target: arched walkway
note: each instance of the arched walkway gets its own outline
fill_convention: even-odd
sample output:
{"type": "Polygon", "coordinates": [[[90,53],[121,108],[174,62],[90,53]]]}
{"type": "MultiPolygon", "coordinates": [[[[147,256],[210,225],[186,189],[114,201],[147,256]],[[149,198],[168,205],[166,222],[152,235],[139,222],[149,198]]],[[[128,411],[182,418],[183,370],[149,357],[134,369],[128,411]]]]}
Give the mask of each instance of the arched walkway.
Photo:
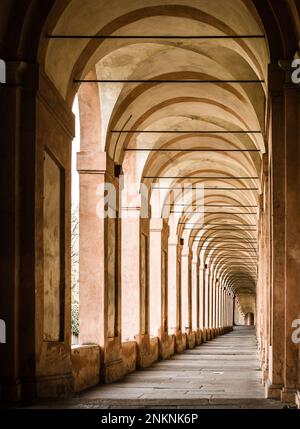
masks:
{"type": "Polygon", "coordinates": [[[80,395],[80,401],[98,400],[101,406],[101,401],[118,400],[130,399],[136,405],[145,403],[149,400],[155,400],[157,405],[165,405],[188,404],[190,400],[194,400],[197,405],[215,405],[219,403],[225,405],[227,402],[247,406],[264,398],[264,391],[261,380],[254,328],[236,327],[233,331],[191,350],[187,350],[181,354],[174,356],[170,359],[153,364],[151,367],[127,376],[121,383],[115,383],[111,385],[94,388],[80,395]]]}
{"type": "MultiPolygon", "coordinates": [[[[0,274],[3,297],[0,301],[0,320],[5,324],[7,342],[0,345],[0,396],[10,400],[68,397],[94,386],[138,378],[137,369],[151,375],[153,368],[176,368],[184,361],[188,367],[195,358],[197,368],[207,361],[209,369],[219,365],[219,351],[229,367],[202,386],[197,394],[217,399],[219,389],[230,395],[230,385],[213,383],[233,366],[240,380],[244,374],[257,394],[286,403],[300,403],[300,362],[298,335],[300,291],[300,230],[297,223],[300,207],[299,180],[300,124],[299,84],[293,78],[293,60],[299,58],[300,23],[298,1],[238,0],[220,0],[110,0],[48,0],[42,3],[30,0],[16,8],[16,2],[0,4],[0,59],[4,59],[8,79],[1,88],[0,113],[3,125],[0,172],[6,185],[2,192],[0,274]],[[259,363],[253,357],[243,365],[244,355],[225,355],[231,344],[252,344],[256,333],[259,363]],[[78,172],[76,248],[73,247],[72,184],[78,172]],[[79,143],[75,169],[71,160],[75,137],[79,143]],[[262,373],[251,371],[257,364],[262,373]],[[256,328],[241,328],[245,323],[256,328]],[[260,376],[263,386],[256,385],[260,376]],[[206,357],[212,349],[215,356],[206,357]]],[[[115,391],[116,385],[95,392],[115,391]]]]}
{"type": "Polygon", "coordinates": [[[101,386],[89,389],[70,401],[65,402],[43,403],[43,407],[68,408],[132,408],[188,408],[250,408],[278,409],[284,406],[277,401],[264,399],[264,391],[261,381],[261,374],[257,352],[257,347],[254,328],[248,327],[235,327],[233,331],[222,337],[217,338],[192,350],[188,350],[167,360],[155,363],[150,367],[126,376],[124,380],[111,385],[101,386]]]}

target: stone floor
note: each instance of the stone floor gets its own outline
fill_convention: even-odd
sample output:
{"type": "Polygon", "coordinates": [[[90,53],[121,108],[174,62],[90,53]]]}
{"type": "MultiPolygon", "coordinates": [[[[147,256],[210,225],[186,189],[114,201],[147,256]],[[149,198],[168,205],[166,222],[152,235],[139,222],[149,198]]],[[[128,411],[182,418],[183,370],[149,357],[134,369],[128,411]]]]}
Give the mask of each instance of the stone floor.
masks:
{"type": "Polygon", "coordinates": [[[126,376],[124,380],[111,385],[99,386],[89,389],[69,401],[41,404],[34,408],[177,408],[283,408],[280,402],[264,399],[264,389],[261,383],[261,373],[258,362],[255,332],[253,328],[243,327],[236,327],[233,332],[217,338],[196,348],[174,356],[169,360],[158,362],[147,369],[138,371],[130,375],[126,376]]]}

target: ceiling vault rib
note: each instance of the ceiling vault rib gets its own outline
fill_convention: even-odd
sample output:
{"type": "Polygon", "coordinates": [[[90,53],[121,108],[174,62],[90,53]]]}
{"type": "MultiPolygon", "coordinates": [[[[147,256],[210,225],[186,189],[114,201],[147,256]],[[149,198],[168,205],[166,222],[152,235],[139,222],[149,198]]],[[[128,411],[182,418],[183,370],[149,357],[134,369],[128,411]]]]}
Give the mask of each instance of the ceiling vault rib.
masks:
{"type": "Polygon", "coordinates": [[[55,35],[46,35],[45,38],[48,39],[146,39],[186,39],[184,40],[193,39],[240,39],[264,39],[267,37],[263,34],[243,35],[62,35],[59,34],[55,35]]]}
{"type": "Polygon", "coordinates": [[[258,130],[247,131],[241,130],[228,130],[218,131],[210,130],[206,131],[202,130],[194,130],[189,130],[136,130],[110,130],[111,133],[125,133],[132,134],[136,133],[145,134],[196,134],[262,134],[262,131],[258,130]]]}
{"type": "Polygon", "coordinates": [[[127,148],[123,150],[126,152],[255,152],[257,153],[261,151],[258,149],[202,149],[192,148],[188,149],[172,148],[164,148],[160,149],[148,148],[127,148]]]}
{"type": "Polygon", "coordinates": [[[196,207],[200,206],[205,207],[213,207],[230,208],[256,208],[259,206],[255,205],[251,206],[244,205],[246,206],[240,205],[223,205],[205,204],[193,204],[175,203],[173,204],[163,204],[166,206],[184,206],[191,207],[195,206],[196,207]]]}
{"type": "MultiPolygon", "coordinates": [[[[260,189],[258,188],[232,188],[224,187],[226,188],[218,187],[208,187],[206,186],[202,188],[205,190],[220,190],[225,191],[223,190],[238,191],[257,191],[260,189]]],[[[151,189],[156,190],[180,190],[183,188],[179,187],[154,187],[151,189]]],[[[188,187],[188,190],[197,189],[199,189],[199,187],[188,187]]]]}
{"type": "Polygon", "coordinates": [[[260,178],[256,176],[251,177],[251,176],[246,177],[232,176],[228,177],[224,176],[144,176],[144,179],[189,179],[193,180],[200,179],[208,179],[215,180],[219,179],[234,180],[255,180],[260,178]]]}
{"type": "MultiPolygon", "coordinates": [[[[242,215],[257,215],[257,213],[255,212],[223,212],[205,211],[186,211],[186,210],[182,213],[197,214],[227,214],[242,215]]],[[[180,213],[183,211],[173,211],[172,209],[171,213],[180,213]]]]}
{"type": "Polygon", "coordinates": [[[173,83],[214,83],[247,84],[258,84],[265,83],[265,80],[258,79],[250,80],[242,80],[244,79],[236,80],[211,80],[213,79],[207,80],[197,80],[193,79],[189,80],[164,80],[150,79],[146,80],[136,79],[132,80],[112,79],[111,80],[107,79],[74,79],[73,82],[76,83],[150,83],[148,84],[157,83],[164,83],[168,84],[173,83]]]}

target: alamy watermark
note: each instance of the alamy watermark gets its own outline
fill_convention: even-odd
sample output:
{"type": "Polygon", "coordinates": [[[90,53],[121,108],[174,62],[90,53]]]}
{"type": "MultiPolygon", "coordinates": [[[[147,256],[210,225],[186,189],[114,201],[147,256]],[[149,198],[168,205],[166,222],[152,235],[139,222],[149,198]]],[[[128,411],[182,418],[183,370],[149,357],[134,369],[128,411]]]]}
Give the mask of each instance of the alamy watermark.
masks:
{"type": "Polygon", "coordinates": [[[297,328],[293,331],[292,336],[292,342],[295,344],[300,344],[300,319],[295,319],[292,323],[292,328],[297,328]]]}
{"type": "Polygon", "coordinates": [[[190,214],[197,214],[199,221],[204,213],[204,195],[205,189],[203,183],[194,183],[188,182],[174,185],[159,183],[154,183],[150,188],[144,183],[126,183],[124,176],[120,176],[118,190],[113,183],[100,183],[96,190],[96,194],[99,198],[96,208],[96,212],[99,219],[108,218],[126,218],[135,217],[137,210],[140,218],[148,218],[151,212],[151,217],[156,218],[163,218],[168,219],[172,213],[176,219],[188,212],[190,214]]]}
{"type": "Polygon", "coordinates": [[[0,59],[0,84],[5,84],[6,82],[6,64],[4,60],[0,59]]]}
{"type": "Polygon", "coordinates": [[[0,319],[0,343],[2,344],[6,343],[6,325],[4,320],[0,319]]]}
{"type": "Polygon", "coordinates": [[[291,79],[294,84],[300,84],[300,59],[295,59],[292,63],[292,68],[295,69],[292,73],[291,79]]]}

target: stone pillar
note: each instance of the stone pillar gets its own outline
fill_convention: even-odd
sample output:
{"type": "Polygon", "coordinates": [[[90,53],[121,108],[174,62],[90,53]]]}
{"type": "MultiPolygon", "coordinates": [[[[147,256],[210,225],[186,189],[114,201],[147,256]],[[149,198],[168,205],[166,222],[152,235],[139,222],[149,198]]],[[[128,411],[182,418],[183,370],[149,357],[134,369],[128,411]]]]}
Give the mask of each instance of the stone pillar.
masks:
{"type": "MultiPolygon", "coordinates": [[[[31,216],[26,215],[25,220],[22,211],[21,203],[24,198],[24,187],[30,179],[29,168],[34,171],[33,163],[35,158],[28,160],[27,170],[25,165],[20,165],[19,160],[22,147],[22,137],[20,130],[24,129],[25,124],[22,125],[22,104],[30,88],[26,90],[23,83],[19,80],[23,63],[11,63],[5,62],[10,71],[11,76],[6,76],[10,86],[0,86],[1,143],[0,150],[0,179],[2,184],[0,188],[1,206],[1,216],[0,229],[1,233],[0,250],[0,281],[1,285],[0,318],[5,322],[6,343],[0,343],[0,400],[17,401],[21,399],[22,386],[21,381],[21,357],[19,351],[19,344],[21,336],[19,318],[19,306],[21,286],[20,276],[15,274],[21,269],[21,250],[22,244],[19,238],[20,230],[24,225],[30,235],[33,227],[31,216]],[[22,194],[20,190],[20,180],[22,180],[22,194]]],[[[28,324],[26,329],[31,337],[29,355],[35,356],[32,342],[34,342],[34,301],[28,308],[28,324]]],[[[29,282],[34,291],[34,277],[30,277],[29,282]]],[[[33,365],[30,365],[30,376],[34,372],[33,365]]],[[[34,208],[24,206],[25,212],[34,208]]],[[[30,148],[30,158],[34,154],[30,148]]],[[[27,149],[23,144],[23,151],[27,149]]]]}
{"type": "MultiPolygon", "coordinates": [[[[264,307],[268,306],[268,310],[264,312],[268,321],[264,323],[265,329],[264,335],[267,340],[267,344],[265,352],[268,358],[264,365],[267,371],[266,394],[268,398],[279,399],[283,382],[283,374],[282,357],[284,353],[284,346],[283,342],[284,328],[282,321],[284,317],[284,312],[285,250],[283,244],[285,240],[285,228],[283,220],[285,213],[285,193],[284,178],[285,160],[284,145],[282,144],[284,137],[284,111],[283,84],[284,74],[277,65],[271,64],[269,67],[269,83],[271,114],[271,142],[269,154],[270,179],[270,227],[271,237],[269,237],[270,254],[271,258],[270,271],[271,275],[270,279],[271,287],[269,295],[265,297],[264,307]]],[[[266,228],[262,232],[267,233],[266,228]]]]}
{"type": "Polygon", "coordinates": [[[219,299],[219,281],[220,280],[216,279],[216,327],[217,335],[219,335],[219,304],[220,306],[219,299]]]}
{"type": "MultiPolygon", "coordinates": [[[[32,92],[27,100],[26,89],[22,103],[24,123],[20,125],[20,131],[25,134],[20,157],[22,164],[22,216],[23,229],[20,237],[22,261],[20,268],[20,326],[27,329],[22,329],[19,353],[24,361],[22,368],[22,377],[23,381],[22,394],[26,397],[58,397],[71,395],[74,387],[71,357],[71,256],[71,149],[75,126],[74,116],[68,104],[63,100],[50,80],[41,72],[39,78],[39,90],[36,98],[32,92]]],[[[32,75],[26,79],[36,82],[37,70],[32,70],[32,75]]]]}
{"type": "Polygon", "coordinates": [[[258,222],[258,272],[257,287],[256,300],[257,312],[256,323],[256,331],[258,343],[258,349],[261,366],[263,366],[264,356],[264,338],[263,327],[264,321],[263,298],[268,271],[269,264],[268,251],[269,247],[270,247],[266,241],[270,235],[268,232],[269,217],[267,210],[269,205],[268,180],[268,156],[266,153],[263,157],[263,165],[261,179],[263,192],[260,197],[260,212],[258,222]]]}
{"type": "Polygon", "coordinates": [[[158,218],[160,219],[151,219],[150,224],[150,334],[154,336],[158,336],[159,340],[160,357],[165,358],[170,357],[169,343],[168,338],[168,264],[167,257],[168,245],[169,227],[164,219],[158,218]]]}
{"type": "Polygon", "coordinates": [[[223,329],[222,329],[224,325],[223,324],[223,286],[221,282],[220,287],[220,292],[219,290],[220,296],[220,323],[221,333],[223,333],[223,329]]]}
{"type": "Polygon", "coordinates": [[[120,262],[121,250],[119,208],[118,206],[119,198],[118,180],[115,176],[115,165],[106,153],[85,151],[78,154],[77,167],[80,177],[80,274],[79,324],[80,328],[79,339],[80,344],[99,344],[101,348],[101,377],[104,382],[111,382],[123,376],[123,369],[121,347],[121,293],[120,262]],[[106,188],[108,194],[105,196],[106,188]]]}
{"type": "Polygon", "coordinates": [[[224,294],[225,298],[225,327],[228,328],[229,324],[229,320],[227,319],[229,319],[228,315],[229,317],[228,302],[228,293],[226,289],[225,292],[225,296],[224,294]]]}
{"type": "Polygon", "coordinates": [[[222,326],[224,329],[226,325],[225,322],[225,289],[223,285],[221,292],[222,302],[221,310],[222,314],[222,326]]]}
{"type": "Polygon", "coordinates": [[[175,335],[175,346],[176,352],[182,352],[185,348],[185,337],[182,336],[181,325],[181,257],[182,247],[177,235],[172,235],[169,237],[168,248],[168,311],[169,333],[175,335]]]}
{"type": "Polygon", "coordinates": [[[212,324],[213,334],[215,337],[216,333],[216,276],[215,271],[213,275],[212,286],[212,324]]]}
{"type": "Polygon", "coordinates": [[[196,335],[196,344],[199,345],[201,344],[201,338],[199,314],[199,309],[200,311],[199,304],[199,259],[197,253],[197,249],[193,250],[192,269],[192,323],[192,329],[196,335]]]}
{"type": "Polygon", "coordinates": [[[71,182],[71,145],[74,134],[74,117],[69,106],[61,97],[46,76],[39,72],[38,64],[22,62],[7,62],[7,85],[0,87],[1,139],[0,157],[1,171],[1,214],[0,277],[1,283],[0,318],[4,320],[6,331],[6,343],[0,344],[0,395],[3,400],[16,401],[22,397],[31,399],[68,396],[73,393],[73,383],[71,359],[71,301],[70,262],[71,210],[70,206],[71,182]]]}
{"type": "Polygon", "coordinates": [[[220,335],[222,332],[221,327],[222,329],[222,296],[221,294],[222,288],[220,280],[218,283],[218,323],[219,331],[220,335]]]}
{"type": "Polygon", "coordinates": [[[285,275],[285,319],[284,352],[284,386],[282,392],[282,400],[285,402],[295,402],[296,398],[300,397],[299,392],[300,386],[298,376],[300,371],[299,350],[299,335],[293,335],[295,329],[299,326],[298,322],[300,318],[300,233],[299,224],[300,202],[300,164],[300,86],[288,82],[285,86],[285,140],[286,162],[285,199],[285,264],[286,268],[285,275]]]}
{"type": "Polygon", "coordinates": [[[200,327],[202,334],[202,338],[204,342],[206,340],[205,329],[205,270],[204,266],[201,265],[199,268],[199,320],[200,327]]]}
{"type": "Polygon", "coordinates": [[[178,266],[177,261],[177,255],[178,239],[177,235],[175,236],[170,236],[168,246],[168,311],[169,333],[172,334],[176,334],[177,331],[180,330],[178,316],[179,311],[178,286],[178,280],[179,274],[177,271],[178,266]]]}
{"type": "Polygon", "coordinates": [[[214,278],[214,273],[215,272],[211,271],[209,285],[209,326],[211,338],[213,338],[213,292],[214,286],[213,288],[214,278]]]}
{"type": "Polygon", "coordinates": [[[226,294],[226,288],[223,293],[223,301],[224,317],[224,326],[226,329],[227,325],[227,310],[226,303],[227,305],[226,294]]]}
{"type": "Polygon", "coordinates": [[[208,267],[205,270],[205,321],[206,337],[209,341],[210,339],[210,331],[209,327],[210,327],[209,323],[210,313],[210,271],[208,267]]]}
{"type": "Polygon", "coordinates": [[[182,322],[182,331],[187,334],[187,343],[192,349],[194,340],[192,337],[192,303],[191,301],[192,297],[191,292],[191,270],[192,256],[192,252],[190,248],[186,246],[182,249],[181,268],[182,273],[181,282],[181,300],[182,322]]]}
{"type": "Polygon", "coordinates": [[[233,328],[233,305],[234,301],[232,293],[231,292],[230,301],[230,327],[233,328]]]}
{"type": "Polygon", "coordinates": [[[152,362],[150,354],[149,321],[149,218],[141,218],[141,213],[142,199],[140,194],[127,196],[125,188],[122,195],[127,197],[122,199],[122,322],[123,340],[129,340],[136,339],[138,346],[137,366],[142,368],[149,366],[152,362]]]}
{"type": "Polygon", "coordinates": [[[125,341],[133,340],[140,331],[140,253],[140,207],[130,207],[128,205],[122,207],[122,340],[125,341]],[[132,304],[128,307],[127,302],[128,296],[130,296],[130,301],[132,304]]]}
{"type": "Polygon", "coordinates": [[[229,297],[229,326],[232,327],[233,325],[233,300],[230,292],[229,297]]]}

